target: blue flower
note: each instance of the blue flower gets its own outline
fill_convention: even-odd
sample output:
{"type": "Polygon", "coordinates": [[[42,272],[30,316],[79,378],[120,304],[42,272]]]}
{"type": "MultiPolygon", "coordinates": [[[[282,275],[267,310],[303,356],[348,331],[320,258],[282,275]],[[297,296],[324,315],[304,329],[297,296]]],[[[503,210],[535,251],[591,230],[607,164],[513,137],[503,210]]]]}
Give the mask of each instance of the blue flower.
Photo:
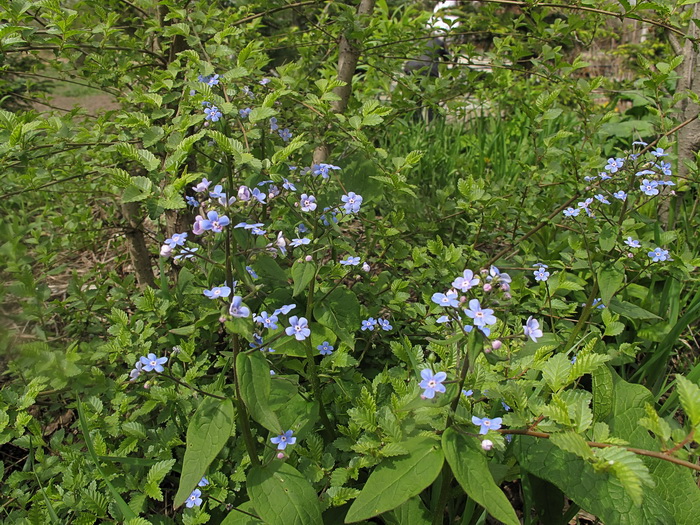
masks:
{"type": "Polygon", "coordinates": [[[251,197],[256,199],[261,203],[265,204],[265,200],[267,196],[267,194],[263,192],[261,192],[258,188],[254,188],[251,193],[251,197]]]}
{"type": "Polygon", "coordinates": [[[347,258],[338,262],[342,265],[349,266],[355,266],[360,264],[360,259],[359,255],[358,257],[347,256],[347,258]]]}
{"type": "Polygon", "coordinates": [[[435,374],[429,369],[425,369],[421,371],[422,382],[418,385],[425,390],[424,391],[421,397],[429,399],[433,399],[436,393],[444,393],[446,389],[442,382],[446,380],[447,376],[446,372],[439,372],[435,374]]]}
{"type": "Polygon", "coordinates": [[[342,202],[345,202],[344,207],[346,214],[355,213],[359,212],[363,199],[362,195],[358,195],[353,192],[349,192],[348,194],[341,197],[342,202]]]}
{"type": "Polygon", "coordinates": [[[323,163],[318,164],[314,164],[311,168],[311,172],[316,176],[320,175],[327,180],[329,177],[329,170],[340,170],[340,167],[329,164],[323,163]]]}
{"type": "Polygon", "coordinates": [[[246,318],[250,316],[250,309],[242,304],[243,300],[241,296],[234,296],[231,304],[229,310],[229,314],[237,318],[246,318]]]}
{"type": "Polygon", "coordinates": [[[389,321],[390,320],[383,319],[381,318],[377,320],[381,328],[386,331],[390,331],[393,328],[389,321]]]}
{"type": "Polygon", "coordinates": [[[270,132],[275,131],[278,129],[277,118],[273,117],[271,117],[269,121],[270,125],[270,132]]]}
{"type": "MultiPolygon", "coordinates": [[[[592,304],[593,309],[594,308],[601,309],[605,308],[605,306],[602,302],[602,298],[595,298],[592,304]]],[[[586,304],[584,303],[583,303],[584,305],[586,304]]]]}
{"type": "Polygon", "coordinates": [[[310,330],[308,327],[308,320],[304,317],[300,318],[296,316],[289,317],[290,326],[285,329],[286,334],[290,336],[294,335],[295,338],[300,341],[305,339],[310,336],[310,330]]]}
{"type": "Polygon", "coordinates": [[[648,256],[652,259],[652,262],[660,262],[665,261],[669,259],[669,251],[658,247],[652,251],[648,252],[648,256]]]}
{"type": "Polygon", "coordinates": [[[609,158],[606,165],[604,169],[612,173],[616,173],[619,169],[623,167],[624,159],[620,158],[612,159],[614,158],[609,158]]]}
{"type": "Polygon", "coordinates": [[[241,118],[247,118],[250,114],[252,110],[250,110],[252,109],[248,107],[240,110],[239,109],[239,114],[241,118]]]}
{"type": "Polygon", "coordinates": [[[195,207],[198,207],[200,203],[199,202],[197,199],[191,196],[185,196],[185,199],[188,205],[195,207]]]}
{"type": "Polygon", "coordinates": [[[602,194],[597,194],[596,196],[595,194],[595,199],[597,199],[599,201],[604,204],[610,204],[610,201],[602,194]]]}
{"type": "Polygon", "coordinates": [[[140,361],[143,371],[150,372],[154,370],[159,373],[162,373],[164,370],[163,364],[167,363],[168,359],[167,357],[157,357],[154,353],[150,353],[146,356],[141,356],[140,361]]]}
{"type": "Polygon", "coordinates": [[[227,226],[230,222],[229,218],[225,215],[220,217],[217,212],[212,210],[207,213],[207,219],[201,221],[201,228],[204,230],[210,230],[216,233],[222,232],[223,227],[227,226]]]}
{"type": "Polygon", "coordinates": [[[278,328],[277,324],[278,318],[274,313],[272,315],[268,315],[267,312],[263,311],[259,315],[254,317],[254,322],[261,324],[266,328],[273,330],[278,328]]]}
{"type": "Polygon", "coordinates": [[[373,317],[369,317],[368,319],[362,321],[361,331],[362,330],[363,331],[367,330],[372,331],[374,330],[377,324],[377,322],[373,317]]]}
{"type": "Polygon", "coordinates": [[[294,247],[298,247],[302,245],[308,245],[311,241],[311,239],[305,238],[295,238],[290,242],[290,246],[294,247]]]}
{"type": "Polygon", "coordinates": [[[222,114],[216,106],[211,106],[204,109],[205,116],[205,120],[209,120],[213,122],[217,122],[222,116],[222,114]]]}
{"type": "Polygon", "coordinates": [[[286,178],[283,178],[283,188],[288,190],[291,191],[296,191],[296,186],[286,178]]]}
{"type": "Polygon", "coordinates": [[[285,128],[281,130],[277,130],[280,137],[284,142],[288,142],[291,138],[292,134],[288,128],[285,128]]]}
{"type": "Polygon", "coordinates": [[[208,83],[210,77],[208,76],[199,75],[198,77],[198,81],[202,83],[208,83]]]}
{"type": "Polygon", "coordinates": [[[612,179],[612,177],[606,172],[600,172],[599,175],[600,179],[603,180],[603,181],[612,179]]]}
{"type": "Polygon", "coordinates": [[[210,191],[210,194],[209,194],[211,198],[221,198],[221,197],[225,198],[227,194],[223,193],[223,189],[222,185],[216,185],[214,189],[214,191],[210,191]]]}
{"type": "Polygon", "coordinates": [[[659,157],[667,156],[668,154],[664,152],[664,149],[659,147],[656,148],[656,149],[649,152],[650,153],[656,157],[658,158],[659,157]]]}
{"type": "Polygon", "coordinates": [[[459,306],[458,295],[455,290],[449,290],[446,294],[440,293],[434,293],[431,298],[432,301],[439,305],[443,307],[455,307],[455,308],[459,306]]]}
{"type": "Polygon", "coordinates": [[[637,177],[647,175],[655,175],[655,172],[647,169],[636,172],[635,175],[637,177]]]}
{"type": "Polygon", "coordinates": [[[512,408],[503,401],[501,401],[501,403],[503,407],[506,411],[510,411],[511,409],[512,408]]]}
{"type": "Polygon", "coordinates": [[[186,507],[191,508],[195,506],[199,506],[202,504],[201,491],[198,489],[194,489],[186,501],[186,507]]]}
{"type": "Polygon", "coordinates": [[[550,273],[546,271],[546,267],[540,267],[534,272],[534,276],[536,281],[543,281],[541,282],[547,281],[550,275],[550,273]]]}
{"type": "Polygon", "coordinates": [[[208,78],[208,79],[206,82],[211,86],[217,85],[219,82],[219,74],[215,74],[208,78]]]}
{"type": "Polygon", "coordinates": [[[667,176],[671,176],[672,175],[672,171],[671,164],[667,162],[661,162],[660,166],[659,167],[662,171],[663,174],[667,176]]]}
{"type": "Polygon", "coordinates": [[[251,194],[250,190],[247,186],[243,185],[241,185],[238,190],[238,199],[241,201],[245,202],[250,200],[251,198],[251,194]]]}
{"type": "Polygon", "coordinates": [[[300,203],[301,211],[307,212],[315,210],[317,207],[316,198],[312,195],[308,195],[304,193],[300,198],[300,203]]]}
{"type": "Polygon", "coordinates": [[[530,338],[533,342],[537,342],[537,339],[542,337],[543,333],[539,326],[539,322],[531,316],[527,319],[525,326],[523,324],[524,335],[530,338]]]}
{"type": "Polygon", "coordinates": [[[231,288],[225,285],[219,287],[215,287],[210,290],[204,290],[203,293],[206,296],[211,299],[215,299],[220,297],[223,298],[227,298],[231,292],[231,288]]]}
{"type": "Polygon", "coordinates": [[[580,209],[571,207],[569,207],[563,211],[563,214],[567,217],[573,217],[577,216],[580,212],[580,209]]]}
{"type": "Polygon", "coordinates": [[[175,234],[170,238],[164,241],[164,242],[172,248],[176,246],[183,246],[186,240],[188,234],[186,233],[181,233],[175,234]]]}
{"type": "Polygon", "coordinates": [[[290,311],[296,307],[296,305],[294,304],[290,304],[288,305],[284,305],[278,309],[274,311],[273,315],[277,315],[281,314],[285,315],[289,313],[290,311]]]}
{"type": "Polygon", "coordinates": [[[472,270],[466,269],[461,277],[457,277],[452,283],[453,287],[463,292],[466,292],[470,289],[475,286],[479,284],[479,279],[473,275],[472,270]]]}
{"type": "Polygon", "coordinates": [[[132,382],[136,380],[141,374],[143,370],[143,364],[140,360],[136,362],[134,369],[131,370],[129,375],[130,377],[130,382],[132,382]]]}
{"type": "Polygon", "coordinates": [[[193,258],[195,253],[200,248],[196,247],[191,247],[193,248],[184,248],[180,254],[173,257],[174,261],[178,261],[184,258],[185,259],[189,259],[193,258]]]}
{"type": "Polygon", "coordinates": [[[639,240],[635,240],[630,236],[624,241],[629,247],[633,248],[637,248],[641,247],[641,244],[639,240]]]}
{"type": "Polygon", "coordinates": [[[466,397],[471,397],[473,394],[473,390],[465,390],[463,389],[461,393],[466,397]]]}
{"type": "Polygon", "coordinates": [[[649,144],[644,141],[640,140],[637,140],[632,143],[633,146],[640,146],[645,147],[649,144]]]}
{"type": "Polygon", "coordinates": [[[489,430],[497,430],[501,428],[502,418],[495,418],[491,419],[487,418],[479,418],[473,415],[472,420],[473,424],[480,427],[479,434],[487,434],[489,430]]]}
{"type": "Polygon", "coordinates": [[[627,195],[623,190],[616,191],[618,192],[613,193],[613,197],[620,200],[624,201],[626,199],[627,195]]]}
{"type": "Polygon", "coordinates": [[[270,439],[272,443],[277,445],[277,450],[285,450],[288,445],[292,445],[296,443],[296,438],[292,436],[294,431],[289,430],[284,433],[270,439]]]}
{"type": "Polygon", "coordinates": [[[246,270],[253,279],[258,279],[259,277],[257,273],[255,271],[251,266],[246,266],[245,268],[246,270]]]}
{"type": "Polygon", "coordinates": [[[644,179],[641,184],[640,189],[645,195],[649,196],[653,196],[659,194],[658,186],[658,182],[654,180],[650,181],[648,179],[644,179]]]}
{"type": "Polygon", "coordinates": [[[436,323],[442,324],[447,323],[451,321],[450,317],[446,315],[442,315],[436,319],[436,323]]]}
{"type": "Polygon", "coordinates": [[[492,325],[496,323],[497,319],[493,314],[493,309],[482,309],[482,308],[478,299],[473,299],[469,301],[469,308],[464,310],[465,314],[472,319],[475,326],[480,327],[484,327],[488,325],[492,325]]]}
{"type": "Polygon", "coordinates": [[[321,355],[331,355],[333,350],[334,350],[334,347],[330,345],[331,344],[326,341],[325,341],[320,345],[316,347],[319,351],[321,355]]]}
{"type": "Polygon", "coordinates": [[[202,479],[198,482],[198,486],[201,487],[202,487],[206,486],[210,484],[206,477],[202,477],[202,479]]]}

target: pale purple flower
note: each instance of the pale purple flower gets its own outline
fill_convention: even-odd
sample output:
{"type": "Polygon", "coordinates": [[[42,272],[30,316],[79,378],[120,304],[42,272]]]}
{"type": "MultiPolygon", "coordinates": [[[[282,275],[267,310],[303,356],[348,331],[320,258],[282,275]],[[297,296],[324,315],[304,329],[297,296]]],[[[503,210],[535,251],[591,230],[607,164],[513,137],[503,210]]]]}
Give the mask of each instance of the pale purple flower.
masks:
{"type": "Polygon", "coordinates": [[[200,215],[195,216],[195,221],[193,225],[193,229],[192,230],[195,235],[199,235],[203,234],[205,230],[203,226],[204,218],[200,215]]]}
{"type": "Polygon", "coordinates": [[[355,192],[349,192],[348,194],[341,197],[342,202],[344,202],[344,208],[346,213],[350,214],[359,212],[361,205],[363,201],[363,197],[354,193],[355,192]]]}
{"type": "Polygon", "coordinates": [[[161,247],[160,252],[160,256],[165,258],[169,258],[172,254],[173,248],[171,245],[167,244],[163,244],[161,247]]]}
{"type": "Polygon", "coordinates": [[[261,324],[264,328],[273,329],[271,330],[277,329],[278,325],[276,324],[278,321],[278,317],[274,313],[269,316],[267,312],[263,311],[259,315],[254,317],[254,322],[261,324]]]}
{"type": "Polygon", "coordinates": [[[315,210],[317,207],[316,198],[312,195],[307,195],[305,193],[301,195],[300,200],[301,211],[307,212],[315,210]]]}
{"type": "Polygon", "coordinates": [[[207,213],[207,219],[201,221],[201,227],[205,230],[210,230],[216,233],[223,231],[223,227],[227,226],[230,222],[229,218],[225,215],[220,217],[217,212],[212,210],[207,213]]]}
{"type": "Polygon", "coordinates": [[[203,178],[196,186],[192,187],[193,191],[200,193],[207,191],[208,188],[211,183],[211,181],[209,181],[205,178],[203,178]]]}
{"type": "Polygon", "coordinates": [[[645,195],[650,196],[659,195],[658,182],[653,180],[644,179],[641,184],[640,189],[645,195]]]}
{"type": "Polygon", "coordinates": [[[203,501],[201,497],[201,490],[197,489],[194,489],[186,501],[186,507],[191,508],[197,506],[201,506],[203,501]]]}
{"type": "Polygon", "coordinates": [[[624,241],[629,247],[633,248],[637,248],[641,247],[641,244],[639,240],[634,239],[630,236],[624,241]]]}
{"type": "Polygon", "coordinates": [[[652,262],[661,262],[669,260],[669,251],[658,247],[652,251],[648,252],[648,256],[652,259],[652,262]]]}
{"type": "Polygon", "coordinates": [[[277,118],[273,117],[271,117],[269,121],[270,127],[270,131],[276,131],[278,128],[277,118]]]}
{"type": "Polygon", "coordinates": [[[479,279],[473,274],[472,270],[465,269],[462,276],[457,278],[452,282],[452,286],[457,289],[464,293],[479,283],[479,279]]]}
{"type": "Polygon", "coordinates": [[[530,338],[534,343],[539,338],[543,336],[543,332],[540,328],[539,322],[531,316],[527,320],[525,325],[523,325],[524,335],[530,338]]]}
{"type": "Polygon", "coordinates": [[[294,336],[298,341],[304,340],[310,336],[310,330],[308,327],[308,322],[306,318],[302,317],[293,316],[289,318],[290,326],[285,329],[285,333],[290,336],[294,336]]]}
{"type": "Polygon", "coordinates": [[[245,185],[241,185],[238,190],[238,199],[241,201],[245,202],[250,200],[251,198],[251,193],[250,189],[246,186],[245,185]]]}
{"type": "Polygon", "coordinates": [[[285,128],[281,130],[277,130],[280,137],[284,142],[288,142],[291,138],[292,134],[288,128],[285,128]]]}
{"type": "Polygon", "coordinates": [[[338,262],[342,265],[349,266],[355,266],[359,264],[360,264],[360,258],[359,256],[355,257],[351,256],[348,255],[345,260],[342,260],[338,262]]]}
{"type": "Polygon", "coordinates": [[[455,308],[459,306],[458,293],[454,290],[448,290],[446,294],[440,293],[434,293],[431,298],[432,301],[439,305],[443,307],[455,307],[455,308]]]}
{"type": "Polygon", "coordinates": [[[627,195],[623,190],[620,190],[614,193],[613,192],[613,197],[620,200],[624,201],[626,199],[627,195]]]}
{"type": "Polygon", "coordinates": [[[167,357],[157,357],[154,353],[150,353],[145,356],[140,357],[140,362],[142,365],[142,371],[150,372],[154,370],[159,373],[162,373],[164,370],[163,364],[167,363],[168,359],[167,357]]]}

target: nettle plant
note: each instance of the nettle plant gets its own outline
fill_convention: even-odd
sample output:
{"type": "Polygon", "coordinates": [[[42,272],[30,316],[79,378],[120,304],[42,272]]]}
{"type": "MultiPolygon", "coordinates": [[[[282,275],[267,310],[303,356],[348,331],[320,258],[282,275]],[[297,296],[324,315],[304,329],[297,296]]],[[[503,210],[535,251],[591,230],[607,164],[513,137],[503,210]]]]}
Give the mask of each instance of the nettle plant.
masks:
{"type": "MultiPolygon", "coordinates": [[[[657,317],[632,302],[636,283],[674,261],[666,247],[675,238],[648,219],[674,187],[666,151],[639,142],[629,156],[610,159],[604,169],[586,180],[591,194],[560,213],[569,248],[545,263],[533,261],[507,273],[492,265],[465,264],[462,248],[436,241],[428,244],[443,281],[425,282],[410,291],[401,265],[384,260],[373,251],[394,234],[376,220],[372,206],[388,205],[341,165],[312,161],[304,135],[296,132],[289,110],[299,99],[277,78],[239,78],[236,71],[218,74],[206,67],[205,75],[193,76],[179,112],[199,118],[198,129],[184,140],[211,166],[182,176],[176,183],[192,216],[192,226],[165,239],[160,250],[161,289],[146,288],[132,317],[114,310],[108,353],[123,366],[117,414],[100,422],[90,408],[81,408],[81,423],[92,454],[120,457],[138,449],[161,460],[150,468],[142,492],[135,494],[131,473],[115,474],[119,489],[109,486],[118,506],[112,514],[139,524],[149,499],[166,500],[160,485],[172,469],[180,474],[172,504],[184,523],[356,523],[379,516],[387,523],[443,523],[445,513],[466,523],[486,513],[507,524],[521,523],[501,484],[521,480],[526,508],[544,509],[539,500],[562,493],[559,519],[570,519],[581,507],[609,523],[636,522],[690,523],[700,503],[692,472],[694,429],[700,422],[700,388],[679,375],[677,386],[686,424],[659,416],[647,388],[624,381],[610,365],[634,361],[637,350],[622,318],[631,322],[657,317]],[[129,434],[116,451],[108,451],[102,438],[95,453],[88,424],[118,434],[118,417],[126,418],[121,431],[129,434]],[[165,429],[154,434],[138,421],[150,412],[165,429]],[[140,444],[138,438],[149,435],[162,444],[140,444]],[[133,493],[128,506],[119,491],[133,493]]],[[[400,158],[377,179],[387,185],[401,183],[397,174],[411,162],[400,158]]],[[[380,123],[384,109],[369,103],[361,111],[368,122],[380,123]]],[[[320,83],[323,98],[331,99],[331,83],[320,83]]]]}

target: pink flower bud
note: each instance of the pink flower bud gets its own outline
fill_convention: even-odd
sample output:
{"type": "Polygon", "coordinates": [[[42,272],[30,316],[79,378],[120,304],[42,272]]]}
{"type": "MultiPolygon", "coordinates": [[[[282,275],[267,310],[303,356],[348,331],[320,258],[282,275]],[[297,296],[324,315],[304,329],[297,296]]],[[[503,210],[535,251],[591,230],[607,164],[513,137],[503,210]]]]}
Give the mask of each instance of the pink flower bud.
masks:
{"type": "Polygon", "coordinates": [[[501,290],[505,292],[507,292],[510,290],[510,286],[508,283],[505,283],[501,284],[501,290]]]}
{"type": "Polygon", "coordinates": [[[227,317],[222,315],[222,316],[219,317],[219,322],[222,323],[226,322],[227,318],[227,317]]]}
{"type": "Polygon", "coordinates": [[[490,440],[486,439],[482,441],[481,445],[483,450],[488,451],[490,451],[491,450],[493,446],[493,442],[490,440]]]}
{"type": "Polygon", "coordinates": [[[490,292],[492,289],[492,285],[489,283],[485,283],[483,288],[485,292],[490,292]]]}
{"type": "Polygon", "coordinates": [[[161,246],[160,252],[160,256],[165,258],[169,258],[172,254],[172,248],[169,244],[165,244],[161,246]]]}
{"type": "Polygon", "coordinates": [[[369,272],[370,270],[370,265],[366,262],[364,262],[362,266],[362,270],[366,272],[369,272]]]}
{"type": "Polygon", "coordinates": [[[512,296],[511,294],[506,292],[507,293],[504,293],[503,297],[505,300],[509,300],[513,297],[512,296]]]}
{"type": "Polygon", "coordinates": [[[499,340],[494,340],[491,344],[491,348],[494,350],[498,350],[501,348],[502,344],[503,343],[499,340]]]}
{"type": "Polygon", "coordinates": [[[285,454],[283,452],[279,452],[277,455],[278,460],[279,459],[283,459],[285,458],[285,454]]]}
{"type": "Polygon", "coordinates": [[[305,258],[306,263],[307,262],[311,262],[313,261],[313,257],[311,255],[307,255],[305,258]]]}

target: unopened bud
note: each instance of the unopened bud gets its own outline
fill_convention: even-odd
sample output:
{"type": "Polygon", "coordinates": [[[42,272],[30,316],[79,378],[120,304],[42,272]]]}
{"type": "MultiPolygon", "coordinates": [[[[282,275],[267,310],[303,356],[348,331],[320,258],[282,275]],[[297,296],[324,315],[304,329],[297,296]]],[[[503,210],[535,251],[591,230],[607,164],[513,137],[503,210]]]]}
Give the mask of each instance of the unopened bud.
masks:
{"type": "Polygon", "coordinates": [[[500,349],[502,345],[502,342],[499,340],[494,340],[491,344],[491,348],[496,351],[500,349]]]}
{"type": "Polygon", "coordinates": [[[219,317],[219,322],[222,323],[226,322],[227,318],[227,317],[222,315],[222,316],[219,317]]]}
{"type": "Polygon", "coordinates": [[[172,248],[169,244],[165,244],[161,246],[160,252],[160,256],[165,258],[169,258],[172,254],[172,248]]]}
{"type": "Polygon", "coordinates": [[[489,283],[485,283],[483,288],[485,292],[490,292],[492,289],[492,285],[489,283]]]}
{"type": "Polygon", "coordinates": [[[508,283],[505,283],[501,284],[501,290],[505,292],[507,292],[510,290],[510,286],[508,283]]]}
{"type": "Polygon", "coordinates": [[[370,265],[366,262],[364,262],[362,266],[362,270],[365,272],[369,272],[370,270],[370,265]]]}
{"type": "Polygon", "coordinates": [[[512,297],[513,296],[509,293],[507,292],[503,294],[503,298],[506,300],[510,300],[512,297]]]}
{"type": "Polygon", "coordinates": [[[278,460],[279,459],[283,459],[285,458],[285,454],[283,452],[279,452],[277,455],[278,460]]]}
{"type": "Polygon", "coordinates": [[[486,439],[481,442],[482,449],[486,451],[490,451],[491,450],[493,446],[493,442],[490,440],[486,439]]]}
{"type": "Polygon", "coordinates": [[[306,257],[305,255],[305,261],[307,262],[311,262],[313,261],[313,257],[311,255],[307,255],[306,257]]]}

